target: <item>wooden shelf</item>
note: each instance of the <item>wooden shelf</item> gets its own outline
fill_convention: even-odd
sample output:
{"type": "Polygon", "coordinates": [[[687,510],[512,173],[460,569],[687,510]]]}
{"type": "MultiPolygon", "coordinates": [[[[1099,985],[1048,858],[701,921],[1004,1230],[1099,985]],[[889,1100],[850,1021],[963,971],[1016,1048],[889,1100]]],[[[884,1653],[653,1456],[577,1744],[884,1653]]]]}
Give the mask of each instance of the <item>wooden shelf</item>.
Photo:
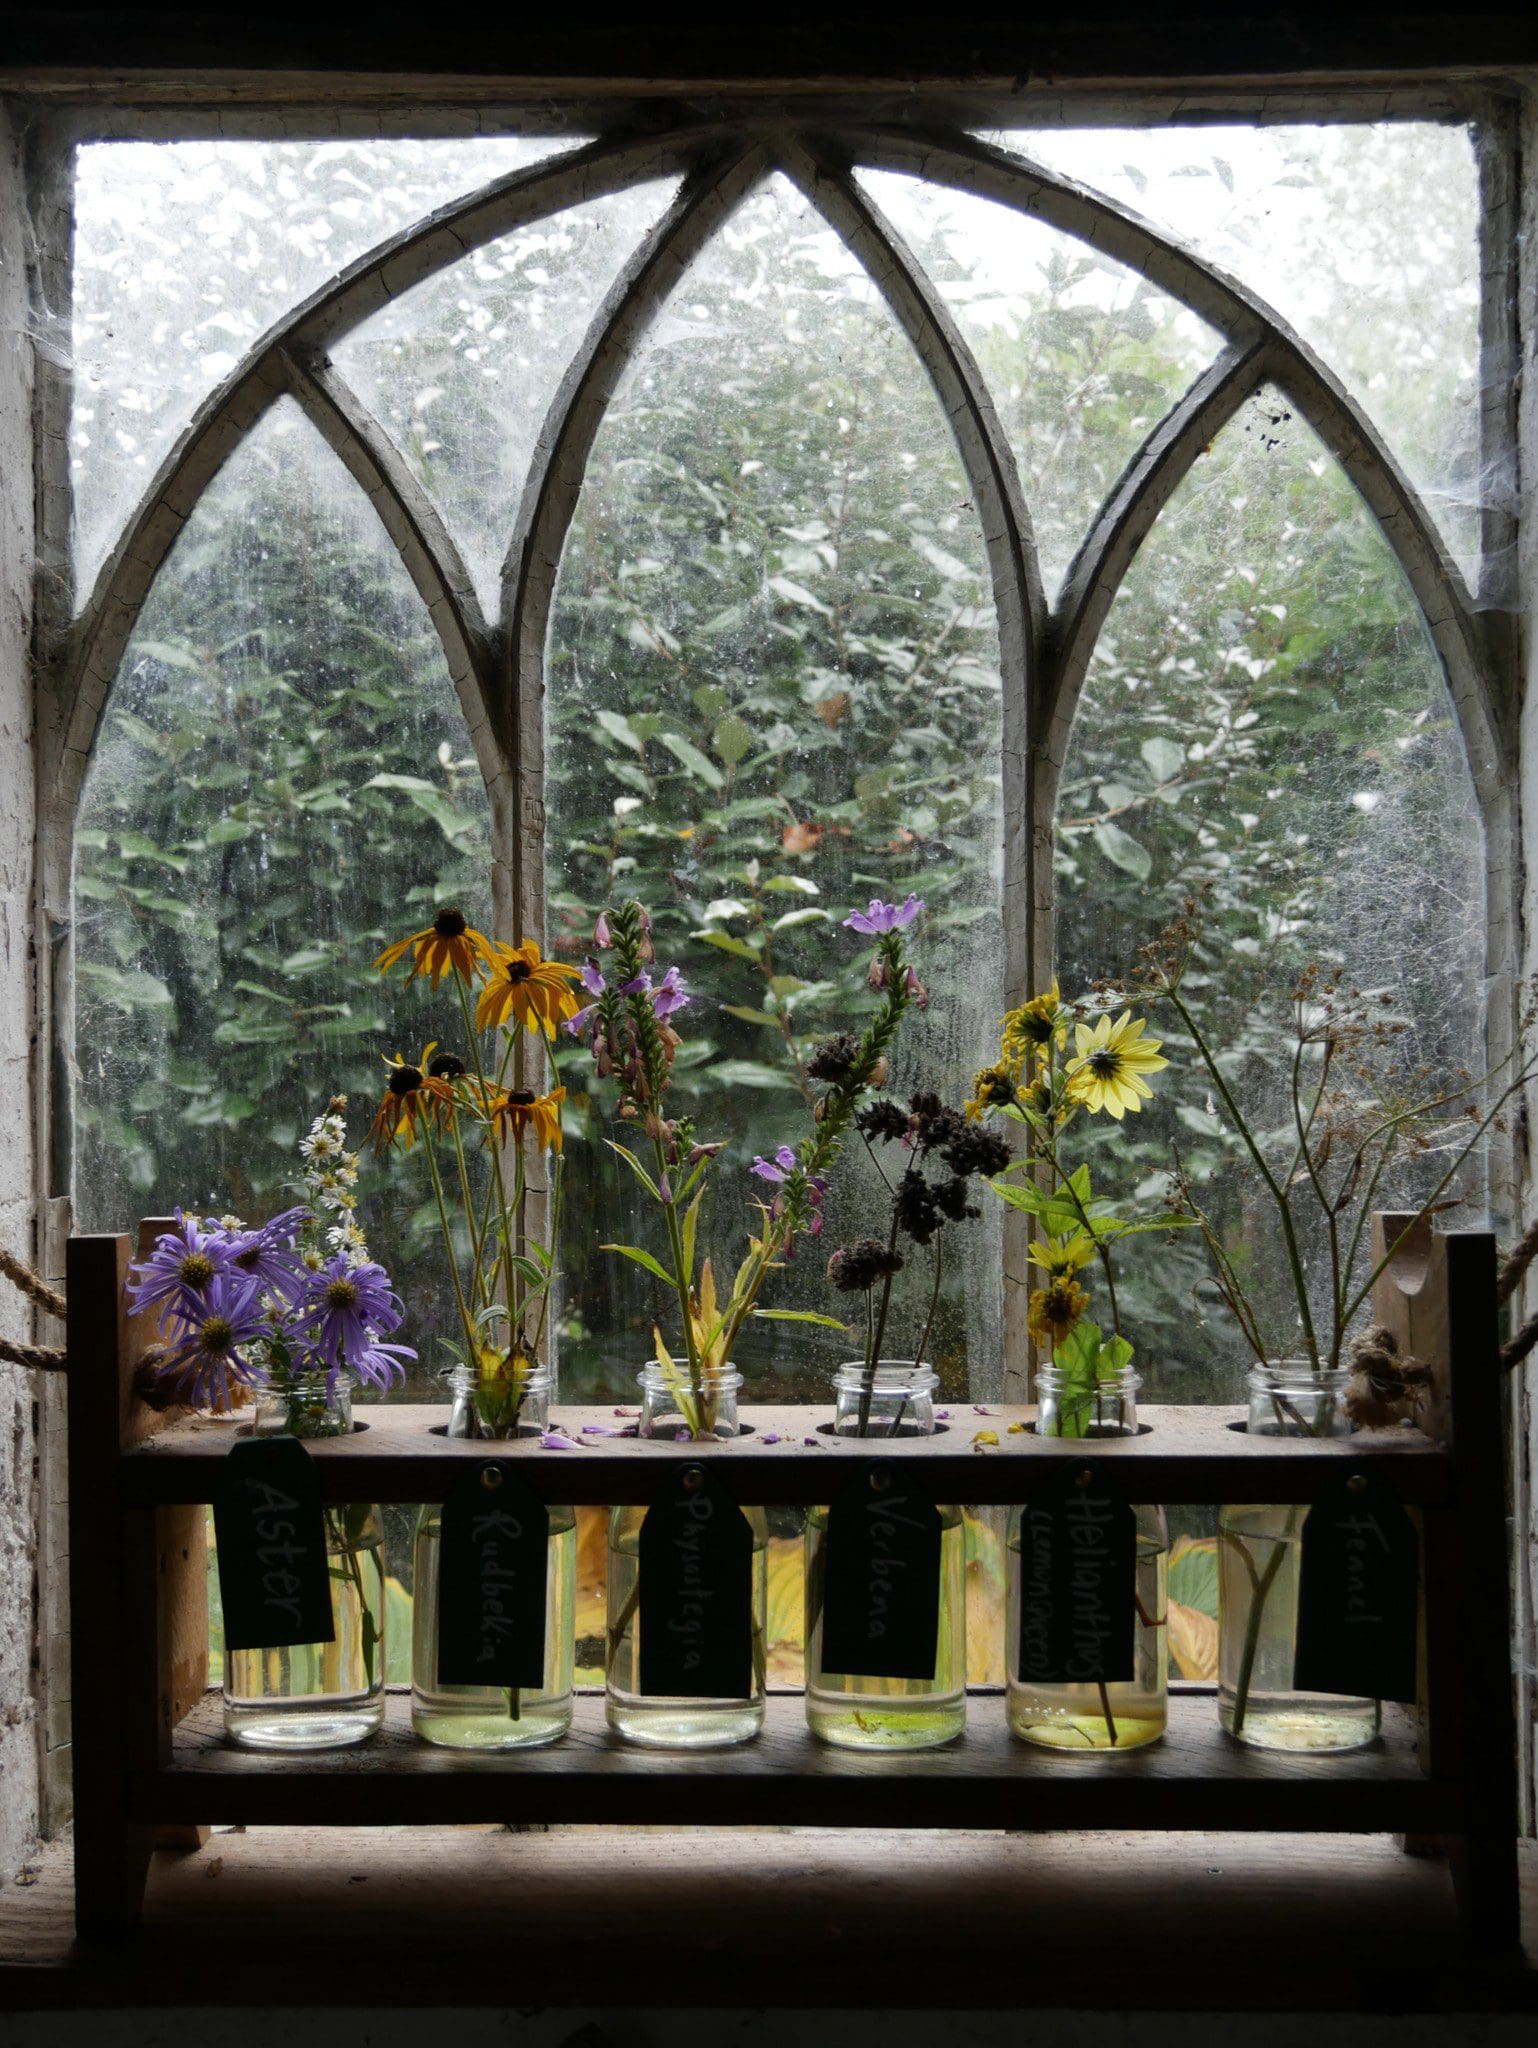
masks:
{"type": "Polygon", "coordinates": [[[771,1696],[763,1734],[738,1748],[695,1753],[632,1748],[609,1736],[601,1696],[580,1696],[571,1735],[546,1749],[491,1756],[438,1749],[417,1741],[410,1728],[408,1695],[390,1693],[384,1729],[357,1748],[290,1756],[236,1750],[224,1742],[219,1695],[210,1693],[176,1729],[170,1768],[131,1775],[127,1799],[131,1818],[170,1824],[437,1824],[485,1822],[889,1826],[995,1829],[1171,1828],[1439,1832],[1464,1824],[1459,1788],[1422,1775],[1410,1716],[1386,1708],[1384,1736],[1371,1749],[1337,1758],[1271,1754],[1239,1747],[1222,1734],[1210,1694],[1172,1696],[1165,1740],[1125,1755],[1048,1753],[1017,1741],[1007,1733],[1000,1695],[973,1696],[966,1735],[943,1750],[879,1755],[828,1748],[808,1736],[800,1694],[771,1696]]]}
{"type": "MultiPolygon", "coordinates": [[[[442,1499],[471,1464],[488,1458],[509,1461],[544,1499],[572,1504],[648,1503],[680,1461],[711,1460],[743,1503],[805,1506],[827,1501],[841,1465],[873,1455],[917,1462],[938,1499],[1010,1505],[1055,1480],[1064,1460],[1114,1463],[1130,1500],[1166,1503],[1310,1502],[1350,1464],[1366,1459],[1409,1505],[1433,1506],[1449,1500],[1448,1454],[1416,1430],[1402,1429],[1320,1441],[1246,1436],[1238,1408],[1156,1407],[1143,1410],[1144,1434],[1087,1443],[1034,1436],[1032,1407],[959,1407],[936,1436],[865,1444],[821,1431],[827,1407],[768,1407],[744,1412],[752,1432],[730,1442],[680,1443],[606,1434],[627,1427],[611,1408],[560,1407],[555,1421],[578,1449],[552,1451],[532,1438],[511,1442],[452,1441],[432,1431],[446,1421],[445,1407],[383,1404],[361,1408],[353,1435],[310,1443],[325,1500],[409,1503],[442,1499]],[[978,1432],[995,1432],[998,1447],[976,1446],[978,1432]]],[[[223,1456],[242,1424],[187,1417],[125,1453],[120,1465],[121,1501],[126,1506],[203,1503],[211,1499],[223,1456]]]]}

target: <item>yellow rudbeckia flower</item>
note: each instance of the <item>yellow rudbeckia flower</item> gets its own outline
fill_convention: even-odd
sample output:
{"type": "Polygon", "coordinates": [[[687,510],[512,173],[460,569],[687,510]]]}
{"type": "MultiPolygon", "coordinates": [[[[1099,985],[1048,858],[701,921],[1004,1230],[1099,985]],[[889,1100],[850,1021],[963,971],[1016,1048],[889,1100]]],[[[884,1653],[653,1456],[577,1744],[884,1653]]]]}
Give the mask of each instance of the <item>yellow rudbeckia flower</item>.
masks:
{"type": "Polygon", "coordinates": [[[1114,1023],[1107,1013],[1091,1028],[1083,1024],[1076,1025],[1076,1057],[1065,1083],[1066,1093],[1092,1113],[1103,1110],[1119,1122],[1127,1111],[1138,1112],[1153,1092],[1143,1077],[1170,1064],[1158,1054],[1162,1041],[1143,1038],[1147,1023],[1125,1011],[1114,1023]]]}
{"type": "Polygon", "coordinates": [[[1046,1288],[1037,1290],[1031,1294],[1027,1321],[1029,1333],[1039,1342],[1051,1344],[1054,1348],[1067,1336],[1089,1305],[1089,1294],[1068,1276],[1054,1278],[1046,1288]]]}
{"type": "Polygon", "coordinates": [[[559,1087],[547,1094],[538,1097],[532,1090],[516,1089],[506,1091],[492,1101],[489,1107],[490,1123],[498,1136],[520,1138],[526,1130],[532,1130],[538,1146],[559,1152],[562,1148],[561,1108],[566,1096],[565,1087],[559,1087]]]}
{"type": "Polygon", "coordinates": [[[438,910],[431,926],[389,946],[378,958],[375,965],[383,975],[409,954],[412,960],[406,976],[408,983],[419,973],[426,973],[435,990],[444,972],[450,968],[469,986],[481,978],[481,971],[494,969],[496,962],[491,941],[471,926],[460,909],[449,905],[438,910]]]}
{"type": "Polygon", "coordinates": [[[1030,1243],[1027,1253],[1028,1259],[1043,1268],[1054,1277],[1072,1276],[1097,1256],[1094,1240],[1084,1232],[1076,1232],[1070,1235],[1057,1237],[1052,1236],[1030,1243]]]}
{"type": "Polygon", "coordinates": [[[476,1013],[477,1029],[485,1030],[511,1016],[527,1029],[553,1034],[558,1022],[575,1014],[581,1002],[570,985],[580,979],[580,968],[544,959],[538,945],[531,940],[514,947],[495,944],[492,973],[480,997],[476,1013]]]}

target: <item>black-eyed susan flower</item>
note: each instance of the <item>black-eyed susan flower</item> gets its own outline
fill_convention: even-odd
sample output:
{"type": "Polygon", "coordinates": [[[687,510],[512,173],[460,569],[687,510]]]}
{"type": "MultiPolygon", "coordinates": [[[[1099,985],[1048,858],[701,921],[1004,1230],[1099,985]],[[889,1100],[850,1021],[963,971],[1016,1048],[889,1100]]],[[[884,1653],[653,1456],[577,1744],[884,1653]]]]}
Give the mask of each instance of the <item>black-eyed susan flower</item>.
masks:
{"type": "Polygon", "coordinates": [[[430,1043],[415,1064],[396,1056],[385,1062],[387,1073],[385,1092],[369,1131],[369,1141],[377,1152],[401,1139],[408,1148],[416,1139],[418,1122],[435,1117],[452,1108],[454,1099],[450,1083],[430,1073],[436,1042],[430,1043]]]}
{"type": "Polygon", "coordinates": [[[1113,1024],[1109,1014],[1102,1016],[1093,1028],[1080,1024],[1076,1026],[1076,1057],[1066,1079],[1066,1093],[1092,1113],[1103,1110],[1119,1122],[1127,1111],[1137,1112],[1153,1093],[1144,1076],[1169,1065],[1158,1053],[1162,1041],[1143,1038],[1147,1023],[1125,1011],[1113,1024]]]}
{"type": "Polygon", "coordinates": [[[1054,1348],[1066,1338],[1089,1304],[1089,1295],[1069,1276],[1054,1277],[1046,1287],[1031,1293],[1027,1322],[1030,1334],[1039,1342],[1050,1343],[1054,1348]]]}
{"type": "Polygon", "coordinates": [[[485,1030],[512,1017],[517,1024],[551,1036],[558,1024],[576,1014],[580,1003],[570,984],[581,980],[581,969],[543,958],[536,942],[526,941],[515,947],[493,945],[489,978],[479,1000],[476,1015],[477,1029],[485,1030]]]}
{"type": "Polygon", "coordinates": [[[1043,1053],[1056,1036],[1060,1041],[1066,1030],[1058,982],[1055,978],[1049,991],[1028,1001],[1004,1017],[1001,1035],[1001,1054],[1005,1062],[1017,1068],[1032,1055],[1043,1053]]]}
{"type": "Polygon", "coordinates": [[[1086,1232],[1078,1231],[1062,1236],[1050,1236],[1030,1243],[1027,1253],[1028,1260],[1046,1270],[1053,1278],[1071,1277],[1097,1256],[1095,1241],[1086,1232]]]}
{"type": "Polygon", "coordinates": [[[492,942],[471,926],[461,910],[451,905],[439,909],[429,927],[389,946],[377,959],[376,966],[383,975],[409,955],[408,982],[419,973],[425,973],[436,990],[444,971],[451,970],[467,985],[474,985],[486,973],[494,972],[498,963],[492,942]]]}
{"type": "Polygon", "coordinates": [[[488,1111],[491,1127],[500,1138],[521,1138],[525,1131],[532,1131],[538,1146],[559,1152],[562,1148],[561,1109],[566,1093],[565,1087],[559,1087],[542,1096],[526,1089],[505,1090],[491,1099],[488,1111]]]}
{"type": "Polygon", "coordinates": [[[1018,1093],[1015,1076],[1010,1067],[1002,1063],[976,1073],[974,1080],[974,1095],[964,1105],[965,1117],[972,1121],[979,1121],[990,1109],[1007,1106],[1015,1101],[1018,1093]]]}

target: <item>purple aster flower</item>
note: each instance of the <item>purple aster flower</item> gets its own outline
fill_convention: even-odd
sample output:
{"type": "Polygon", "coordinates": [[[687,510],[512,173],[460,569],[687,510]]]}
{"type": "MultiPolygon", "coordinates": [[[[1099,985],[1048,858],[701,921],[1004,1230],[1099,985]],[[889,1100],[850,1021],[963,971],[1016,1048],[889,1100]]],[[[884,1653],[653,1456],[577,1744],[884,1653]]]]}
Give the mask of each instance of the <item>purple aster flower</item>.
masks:
{"type": "Polygon", "coordinates": [[[399,1359],[417,1355],[407,1347],[381,1344],[379,1338],[397,1329],[402,1319],[401,1304],[384,1269],[373,1261],[351,1266],[340,1254],[325,1263],[318,1271],[306,1274],[305,1296],[296,1306],[297,1317],[305,1324],[309,1348],[328,1375],[328,1389],[334,1389],[339,1374],[345,1367],[370,1384],[385,1386],[405,1375],[399,1359]]]}
{"type": "Polygon", "coordinates": [[[216,1228],[204,1229],[197,1218],[176,1210],[176,1228],[160,1235],[150,1256],[130,1269],[126,1291],[133,1314],[138,1315],[152,1310],[187,1323],[196,1323],[207,1313],[215,1283],[228,1272],[234,1256],[230,1235],[216,1228]]]}
{"type": "Polygon", "coordinates": [[[231,1383],[258,1387],[268,1383],[264,1369],[245,1354],[246,1348],[271,1338],[274,1329],[262,1305],[261,1288],[255,1280],[236,1276],[226,1268],[217,1272],[195,1300],[195,1311],[189,1316],[179,1307],[176,1337],[164,1353],[158,1368],[159,1376],[179,1382],[184,1396],[195,1406],[228,1408],[231,1383]]]}
{"type": "Polygon", "coordinates": [[[846,927],[868,936],[879,936],[910,925],[926,906],[911,892],[901,907],[884,903],[879,899],[872,898],[865,912],[853,912],[843,921],[846,927]]]}
{"type": "Polygon", "coordinates": [[[257,1281],[265,1289],[288,1303],[296,1301],[310,1277],[294,1245],[302,1224],[309,1220],[310,1211],[299,1205],[280,1214],[261,1226],[228,1235],[232,1267],[257,1281]]]}
{"type": "Polygon", "coordinates": [[[690,1003],[691,997],[676,965],[668,969],[661,982],[652,989],[651,994],[655,1014],[661,1020],[690,1003]]]}
{"type": "Polygon", "coordinates": [[[782,1145],[777,1151],[772,1162],[759,1155],[755,1156],[750,1172],[772,1183],[782,1183],[797,1164],[796,1154],[790,1146],[782,1145]]]}

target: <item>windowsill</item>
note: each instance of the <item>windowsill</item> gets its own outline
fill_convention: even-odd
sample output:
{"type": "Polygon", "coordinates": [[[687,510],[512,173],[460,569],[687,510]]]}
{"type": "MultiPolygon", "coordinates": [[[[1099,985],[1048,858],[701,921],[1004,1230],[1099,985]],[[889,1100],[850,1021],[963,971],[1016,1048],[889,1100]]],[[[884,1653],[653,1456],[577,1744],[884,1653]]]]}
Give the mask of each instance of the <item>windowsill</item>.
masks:
{"type": "MultiPolygon", "coordinates": [[[[1460,1950],[1446,1866],[1403,1854],[1388,1837],[1057,1834],[561,1828],[517,1834],[495,1827],[395,1829],[270,1828],[215,1834],[200,1852],[156,1856],[140,1934],[127,1944],[81,1950],[72,1939],[72,1857],[64,1844],[43,1851],[34,1881],[0,1894],[0,2009],[146,2006],[799,2007],[1140,2010],[1538,2010],[1538,1972],[1521,1962],[1490,1962],[1460,1950]]],[[[1538,1850],[1525,1846],[1527,1953],[1538,1954],[1538,1850]]]]}

